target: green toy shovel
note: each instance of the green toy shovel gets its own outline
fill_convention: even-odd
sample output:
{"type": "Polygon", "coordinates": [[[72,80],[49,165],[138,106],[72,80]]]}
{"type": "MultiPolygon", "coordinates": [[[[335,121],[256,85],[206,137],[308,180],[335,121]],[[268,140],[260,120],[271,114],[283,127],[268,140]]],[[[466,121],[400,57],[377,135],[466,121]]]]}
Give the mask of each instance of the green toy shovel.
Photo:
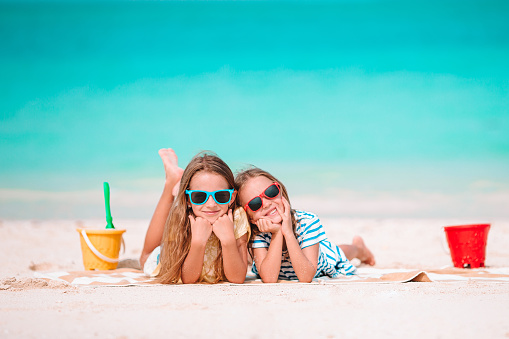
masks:
{"type": "Polygon", "coordinates": [[[106,224],[106,229],[115,229],[115,228],[112,222],[112,218],[110,208],[110,191],[108,182],[104,182],[104,194],[105,202],[106,216],[107,226],[106,224]]]}

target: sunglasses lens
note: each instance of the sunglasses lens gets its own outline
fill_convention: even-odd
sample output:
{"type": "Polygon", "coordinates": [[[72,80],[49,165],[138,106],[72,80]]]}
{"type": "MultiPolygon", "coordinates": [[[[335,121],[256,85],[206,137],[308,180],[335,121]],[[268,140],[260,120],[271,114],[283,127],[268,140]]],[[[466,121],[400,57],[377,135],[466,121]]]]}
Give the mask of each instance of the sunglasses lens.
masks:
{"type": "Polygon", "coordinates": [[[248,207],[254,212],[258,210],[262,207],[262,199],[259,197],[257,197],[253,199],[248,203],[248,207]]]}
{"type": "Polygon", "coordinates": [[[215,193],[215,199],[218,203],[223,204],[224,204],[228,203],[231,199],[231,193],[228,191],[219,191],[215,193]]]}
{"type": "Polygon", "coordinates": [[[280,191],[277,185],[275,184],[273,184],[266,189],[264,193],[266,197],[270,198],[274,198],[279,195],[280,191]]]}
{"type": "Polygon", "coordinates": [[[200,204],[204,203],[206,198],[207,198],[207,194],[203,192],[192,192],[191,195],[191,202],[195,204],[200,204]]]}

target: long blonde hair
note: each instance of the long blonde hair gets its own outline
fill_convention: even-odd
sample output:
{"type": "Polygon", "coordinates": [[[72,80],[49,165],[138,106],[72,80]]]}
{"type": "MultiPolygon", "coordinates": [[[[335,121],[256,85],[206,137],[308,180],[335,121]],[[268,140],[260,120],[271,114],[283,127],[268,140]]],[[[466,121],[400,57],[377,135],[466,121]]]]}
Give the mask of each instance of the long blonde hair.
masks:
{"type": "MultiPolygon", "coordinates": [[[[281,188],[281,193],[283,197],[287,200],[291,207],[290,199],[286,188],[282,182],[268,172],[253,166],[241,171],[236,174],[235,181],[235,185],[238,189],[237,200],[237,205],[242,206],[240,202],[240,192],[249,179],[255,178],[261,176],[265,177],[273,182],[277,182],[281,188]]],[[[261,232],[255,224],[251,223],[250,222],[251,228],[250,246],[252,242],[257,234],[261,232]]],[[[295,210],[291,209],[291,216],[292,228],[295,234],[296,225],[295,210]]]]}
{"type": "MultiPolygon", "coordinates": [[[[190,182],[194,175],[203,171],[220,175],[227,181],[230,189],[235,187],[234,177],[232,172],[228,165],[216,155],[210,152],[201,152],[194,157],[187,166],[183,173],[180,184],[178,193],[174,201],[164,228],[163,238],[162,238],[160,259],[161,269],[157,279],[161,283],[178,283],[181,279],[183,264],[189,252],[191,243],[191,224],[189,219],[192,209],[188,207],[188,198],[184,191],[189,188],[190,182]]],[[[221,247],[219,245],[218,254],[214,262],[214,273],[217,278],[214,283],[225,279],[223,264],[221,247]]],[[[230,204],[234,205],[235,201],[230,204]]]]}

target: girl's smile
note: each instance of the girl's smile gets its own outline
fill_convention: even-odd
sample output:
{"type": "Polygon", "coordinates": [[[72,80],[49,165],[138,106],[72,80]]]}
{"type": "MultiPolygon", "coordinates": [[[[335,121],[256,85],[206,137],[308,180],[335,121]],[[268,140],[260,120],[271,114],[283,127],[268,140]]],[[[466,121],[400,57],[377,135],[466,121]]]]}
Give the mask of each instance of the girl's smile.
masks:
{"type": "Polygon", "coordinates": [[[277,209],[274,207],[273,209],[268,211],[265,215],[266,216],[271,216],[275,214],[276,212],[277,214],[277,209]]]}
{"type": "Polygon", "coordinates": [[[202,210],[202,214],[203,213],[208,216],[214,216],[222,211],[219,210],[211,211],[202,210]]]}

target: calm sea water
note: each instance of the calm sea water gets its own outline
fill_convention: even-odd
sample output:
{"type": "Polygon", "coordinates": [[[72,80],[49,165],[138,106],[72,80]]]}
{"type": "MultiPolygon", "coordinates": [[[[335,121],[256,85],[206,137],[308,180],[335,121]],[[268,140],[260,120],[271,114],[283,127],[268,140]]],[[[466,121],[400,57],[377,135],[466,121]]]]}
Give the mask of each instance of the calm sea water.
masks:
{"type": "MultiPolygon", "coordinates": [[[[0,184],[3,206],[0,216],[17,216],[25,203],[42,200],[20,190],[62,192],[101,189],[103,180],[111,181],[112,187],[129,191],[158,190],[163,173],[157,152],[160,147],[173,147],[179,155],[183,167],[198,150],[214,150],[235,169],[252,163],[278,174],[297,195],[345,189],[355,191],[413,191],[445,194],[480,193],[506,194],[509,190],[509,5],[508,1],[345,1],[316,2],[294,1],[189,2],[175,1],[0,1],[0,184]]],[[[501,207],[506,195],[496,201],[501,207]]]]}

